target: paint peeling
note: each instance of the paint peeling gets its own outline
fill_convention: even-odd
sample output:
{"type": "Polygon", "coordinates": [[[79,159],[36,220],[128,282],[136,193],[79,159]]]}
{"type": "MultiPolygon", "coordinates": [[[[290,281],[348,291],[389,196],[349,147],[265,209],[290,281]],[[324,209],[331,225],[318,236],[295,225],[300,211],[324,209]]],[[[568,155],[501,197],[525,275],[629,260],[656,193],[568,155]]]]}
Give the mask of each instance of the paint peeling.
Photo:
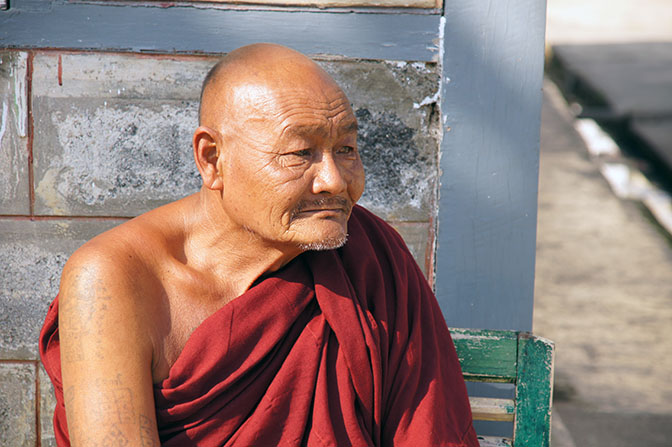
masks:
{"type": "Polygon", "coordinates": [[[438,57],[441,64],[444,60],[444,54],[445,50],[444,43],[445,29],[446,21],[445,16],[441,15],[439,23],[439,38],[438,36],[439,43],[439,52],[438,57]]]}
{"type": "Polygon", "coordinates": [[[439,94],[438,90],[435,94],[430,97],[429,96],[424,98],[420,103],[413,103],[413,107],[414,109],[418,109],[423,106],[437,103],[439,99],[439,94]]]}
{"type": "Polygon", "coordinates": [[[429,73],[433,71],[427,66],[427,63],[421,62],[412,62],[411,66],[418,71],[424,73],[429,73]]]}
{"type": "Polygon", "coordinates": [[[498,341],[510,339],[510,337],[504,337],[500,335],[477,335],[464,333],[456,331],[451,331],[451,338],[454,340],[462,340],[481,341],[485,342],[492,341],[498,341]]]}
{"type": "Polygon", "coordinates": [[[26,93],[27,57],[26,53],[12,52],[0,52],[0,96],[2,103],[0,107],[2,114],[0,118],[0,164],[3,168],[3,175],[0,175],[0,214],[20,214],[29,212],[29,200],[25,193],[28,189],[27,166],[28,151],[26,149],[27,120],[26,93]]]}
{"type": "Polygon", "coordinates": [[[4,99],[2,105],[2,121],[0,124],[0,144],[2,141],[6,130],[6,126],[8,117],[8,107],[7,103],[4,99]]]}
{"type": "Polygon", "coordinates": [[[52,214],[60,215],[67,214],[67,202],[63,196],[58,190],[58,186],[60,182],[59,177],[59,168],[50,168],[45,173],[42,178],[37,184],[35,191],[36,196],[41,200],[46,207],[50,209],[52,214]]]}
{"type": "Polygon", "coordinates": [[[27,135],[28,116],[27,109],[27,91],[26,76],[25,74],[27,70],[27,54],[23,53],[18,53],[16,64],[12,66],[12,71],[10,75],[12,77],[14,84],[14,103],[16,114],[17,131],[20,137],[26,137],[27,135]],[[18,73],[15,72],[17,65],[18,67],[18,73]]]}

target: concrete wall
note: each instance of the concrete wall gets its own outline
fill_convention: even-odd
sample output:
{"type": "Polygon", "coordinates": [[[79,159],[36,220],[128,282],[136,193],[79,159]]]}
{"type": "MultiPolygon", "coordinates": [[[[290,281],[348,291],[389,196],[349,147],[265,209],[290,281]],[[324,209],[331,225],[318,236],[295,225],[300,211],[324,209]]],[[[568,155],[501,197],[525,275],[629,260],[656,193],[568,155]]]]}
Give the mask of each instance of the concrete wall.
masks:
{"type": "MultiPolygon", "coordinates": [[[[198,56],[154,56],[116,53],[6,50],[0,53],[0,84],[2,115],[0,130],[0,247],[4,260],[0,275],[0,437],[5,445],[54,445],[51,421],[54,406],[49,380],[38,362],[37,337],[48,306],[58,291],[60,272],[69,255],[85,241],[132,216],[199,190],[200,178],[191,158],[191,134],[197,123],[197,102],[201,79],[218,58],[198,56]]],[[[345,88],[361,126],[359,145],[367,174],[367,188],[361,203],[393,224],[403,235],[420,266],[429,274],[433,271],[434,221],[436,215],[439,133],[435,99],[439,85],[440,72],[436,63],[325,59],[318,62],[345,88]]]]}

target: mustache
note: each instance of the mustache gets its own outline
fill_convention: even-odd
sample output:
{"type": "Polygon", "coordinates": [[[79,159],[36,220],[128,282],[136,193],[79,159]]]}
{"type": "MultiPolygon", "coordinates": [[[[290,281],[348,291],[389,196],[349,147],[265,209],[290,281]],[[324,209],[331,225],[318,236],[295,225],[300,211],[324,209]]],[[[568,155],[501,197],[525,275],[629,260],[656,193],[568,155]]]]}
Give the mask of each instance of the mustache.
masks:
{"type": "Polygon", "coordinates": [[[292,217],[293,217],[306,210],[311,210],[325,208],[341,208],[348,214],[350,213],[352,206],[350,200],[342,197],[329,197],[327,198],[323,198],[312,200],[303,200],[298,203],[292,213],[292,217]]]}

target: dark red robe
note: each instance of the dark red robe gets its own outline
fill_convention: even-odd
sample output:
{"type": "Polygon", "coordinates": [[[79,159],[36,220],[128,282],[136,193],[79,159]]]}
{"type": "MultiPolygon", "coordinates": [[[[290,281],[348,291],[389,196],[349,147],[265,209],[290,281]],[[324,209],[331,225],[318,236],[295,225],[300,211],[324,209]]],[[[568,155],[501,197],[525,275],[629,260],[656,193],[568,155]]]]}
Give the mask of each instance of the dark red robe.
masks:
{"type": "MultiPolygon", "coordinates": [[[[373,446],[477,446],[466,390],[455,350],[435,297],[399,235],[387,224],[361,207],[355,207],[349,222],[349,240],[342,249],[302,254],[281,270],[259,280],[248,291],[210,316],[194,331],[166,379],[154,387],[157,420],[162,446],[373,446]]],[[[40,357],[55,387],[57,403],[54,419],[55,431],[59,445],[69,445],[61,385],[56,298],[50,309],[40,337],[40,357]]]]}

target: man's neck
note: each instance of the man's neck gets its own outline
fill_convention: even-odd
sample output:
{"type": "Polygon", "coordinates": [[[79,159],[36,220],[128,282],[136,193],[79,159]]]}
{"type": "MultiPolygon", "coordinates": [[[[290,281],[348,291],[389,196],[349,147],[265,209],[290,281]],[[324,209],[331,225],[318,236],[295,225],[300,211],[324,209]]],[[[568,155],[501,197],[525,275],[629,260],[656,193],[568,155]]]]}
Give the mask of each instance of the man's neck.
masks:
{"type": "Polygon", "coordinates": [[[260,276],[280,269],[301,253],[300,249],[281,248],[268,243],[252,232],[235,224],[222,209],[218,192],[204,189],[190,197],[185,205],[185,226],[184,253],[188,265],[198,271],[210,274],[236,297],[245,292],[260,276]]]}

